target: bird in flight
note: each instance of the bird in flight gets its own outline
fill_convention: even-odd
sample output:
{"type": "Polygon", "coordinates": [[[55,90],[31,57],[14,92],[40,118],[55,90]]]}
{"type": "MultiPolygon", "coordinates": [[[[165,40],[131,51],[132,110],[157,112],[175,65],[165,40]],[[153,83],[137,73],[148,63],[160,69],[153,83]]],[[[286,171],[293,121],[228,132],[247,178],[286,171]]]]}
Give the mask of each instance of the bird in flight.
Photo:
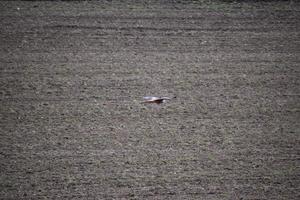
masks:
{"type": "Polygon", "coordinates": [[[142,98],[145,100],[141,103],[153,103],[160,104],[166,102],[166,100],[171,100],[171,98],[167,97],[159,97],[151,96],[147,96],[142,98]]]}

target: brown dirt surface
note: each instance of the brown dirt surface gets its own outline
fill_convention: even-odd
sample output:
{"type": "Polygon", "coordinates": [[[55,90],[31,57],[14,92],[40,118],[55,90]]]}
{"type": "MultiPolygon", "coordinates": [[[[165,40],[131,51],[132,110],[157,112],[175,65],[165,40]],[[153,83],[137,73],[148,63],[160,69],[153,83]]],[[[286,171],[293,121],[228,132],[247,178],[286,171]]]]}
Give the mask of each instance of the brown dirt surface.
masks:
{"type": "Polygon", "coordinates": [[[0,147],[0,199],[170,199],[174,200],[193,199],[217,200],[224,199],[281,199],[300,199],[300,111],[300,67],[300,4],[296,1],[210,1],[206,0],[184,1],[120,1],[0,1],[0,126],[1,130],[0,147]],[[160,105],[141,104],[142,97],[149,95],[178,97],[160,105]]]}

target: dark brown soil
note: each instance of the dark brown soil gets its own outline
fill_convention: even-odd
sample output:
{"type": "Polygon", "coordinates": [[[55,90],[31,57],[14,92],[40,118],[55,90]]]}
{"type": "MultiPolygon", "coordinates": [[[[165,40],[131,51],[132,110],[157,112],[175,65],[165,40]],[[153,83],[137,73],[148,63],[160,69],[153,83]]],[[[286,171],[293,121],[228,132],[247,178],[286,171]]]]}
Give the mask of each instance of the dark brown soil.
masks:
{"type": "Polygon", "coordinates": [[[224,199],[284,199],[300,199],[300,86],[300,34],[300,4],[295,1],[170,1],[153,1],[54,1],[16,1],[0,2],[0,126],[1,130],[0,147],[0,199],[170,199],[174,200],[191,199],[217,200],[224,199]],[[142,97],[148,95],[168,96],[177,98],[161,105],[141,104],[142,97]]]}

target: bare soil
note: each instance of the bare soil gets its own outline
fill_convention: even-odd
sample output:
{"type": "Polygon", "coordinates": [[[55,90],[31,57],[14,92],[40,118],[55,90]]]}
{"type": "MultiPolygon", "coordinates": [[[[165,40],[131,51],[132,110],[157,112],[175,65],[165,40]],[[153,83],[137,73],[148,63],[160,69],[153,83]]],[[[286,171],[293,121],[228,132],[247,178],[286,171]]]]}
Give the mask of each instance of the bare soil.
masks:
{"type": "Polygon", "coordinates": [[[266,199],[300,199],[300,86],[300,34],[300,4],[295,1],[155,1],[0,1],[0,8],[0,157],[0,199],[170,199],[174,200],[191,199],[266,199]],[[142,97],[149,95],[178,97],[161,105],[141,104],[142,97]]]}

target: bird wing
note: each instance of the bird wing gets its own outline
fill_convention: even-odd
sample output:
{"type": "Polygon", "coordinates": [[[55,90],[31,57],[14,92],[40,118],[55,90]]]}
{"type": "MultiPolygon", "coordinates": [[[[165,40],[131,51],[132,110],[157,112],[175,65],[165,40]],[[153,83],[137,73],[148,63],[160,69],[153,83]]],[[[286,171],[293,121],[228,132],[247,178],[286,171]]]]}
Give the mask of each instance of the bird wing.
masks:
{"type": "Polygon", "coordinates": [[[154,101],[160,99],[159,97],[150,96],[146,96],[142,98],[146,101],[154,101]]]}

